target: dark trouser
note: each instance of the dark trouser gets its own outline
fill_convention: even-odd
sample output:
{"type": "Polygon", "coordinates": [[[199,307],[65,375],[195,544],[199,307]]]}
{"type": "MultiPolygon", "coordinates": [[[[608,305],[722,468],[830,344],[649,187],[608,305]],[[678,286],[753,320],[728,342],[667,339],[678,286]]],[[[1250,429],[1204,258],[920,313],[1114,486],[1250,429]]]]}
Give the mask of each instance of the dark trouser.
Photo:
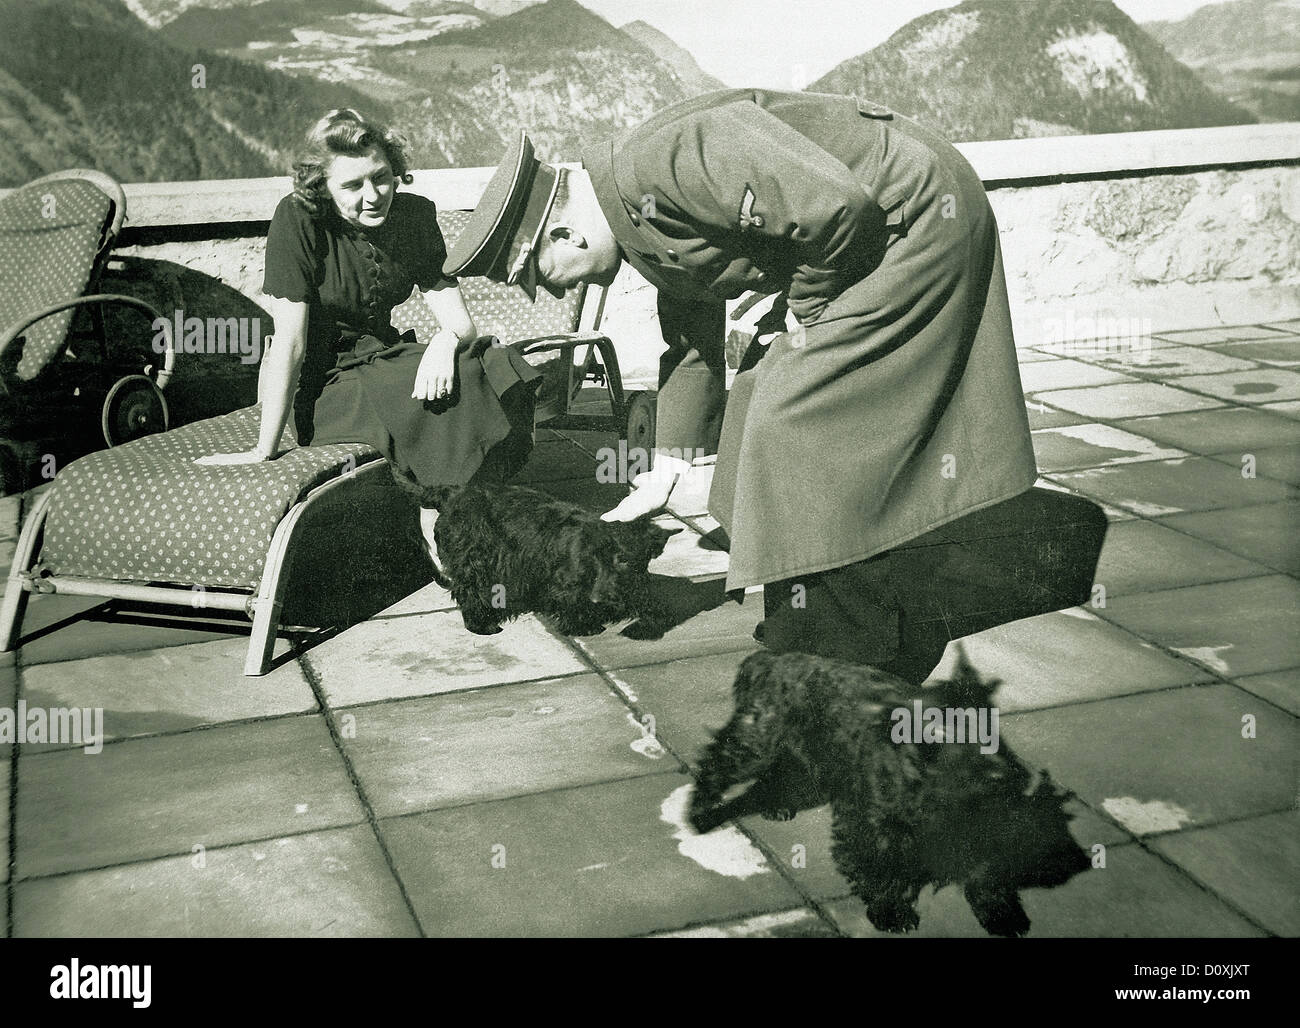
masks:
{"type": "Polygon", "coordinates": [[[726,401],[726,369],[723,343],[725,328],[725,306],[722,301],[690,301],[659,295],[658,312],[663,338],[669,347],[660,358],[655,448],[689,451],[682,456],[689,461],[699,449],[706,453],[716,453],[726,401]]]}
{"type": "Polygon", "coordinates": [[[923,682],[941,661],[949,636],[943,619],[922,619],[901,600],[895,578],[897,559],[889,552],[833,570],[765,584],[763,644],[774,652],[800,651],[875,667],[916,684],[923,682]]]}

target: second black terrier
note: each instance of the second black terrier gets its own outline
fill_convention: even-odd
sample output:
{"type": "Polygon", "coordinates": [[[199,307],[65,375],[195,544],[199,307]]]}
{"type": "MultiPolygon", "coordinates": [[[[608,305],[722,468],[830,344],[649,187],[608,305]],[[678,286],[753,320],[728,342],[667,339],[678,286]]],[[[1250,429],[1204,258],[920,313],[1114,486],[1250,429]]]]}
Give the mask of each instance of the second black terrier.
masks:
{"type": "Polygon", "coordinates": [[[436,577],[457,602],[467,629],[480,635],[499,632],[503,623],[530,611],[551,617],[560,631],[571,636],[599,633],[610,623],[630,617],[649,618],[655,614],[648,592],[648,563],[662,553],[667,539],[681,529],[664,529],[647,516],[628,522],[605,522],[593,511],[523,486],[505,486],[429,489],[425,502],[441,511],[434,533],[443,573],[436,577]]]}
{"type": "Polygon", "coordinates": [[[921,690],[900,679],[872,668],[803,653],[759,651],[743,661],[734,684],[735,713],[706,751],[689,811],[693,826],[703,833],[732,818],[754,813],[785,821],[795,810],[831,801],[833,860],[877,929],[896,933],[918,925],[917,900],[922,887],[959,883],[983,929],[1001,936],[1023,936],[1031,925],[1018,896],[1022,888],[1058,886],[1091,864],[1070,834],[1064,804],[1071,796],[1055,788],[1045,771],[1038,780],[1004,745],[983,753],[980,740],[899,741],[898,728],[919,699],[928,710],[988,711],[997,681],[982,682],[962,654],[953,680],[921,690]],[[725,793],[734,785],[752,780],[756,783],[742,796],[726,802],[725,793]]]}

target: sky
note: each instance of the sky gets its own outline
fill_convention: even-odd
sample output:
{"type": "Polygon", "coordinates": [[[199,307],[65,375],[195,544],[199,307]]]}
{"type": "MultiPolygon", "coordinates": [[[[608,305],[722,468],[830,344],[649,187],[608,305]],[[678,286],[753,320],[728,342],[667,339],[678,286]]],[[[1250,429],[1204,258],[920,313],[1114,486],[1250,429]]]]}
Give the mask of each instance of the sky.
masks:
{"type": "MultiPolygon", "coordinates": [[[[839,63],[876,46],[913,18],[930,11],[955,6],[958,0],[580,0],[617,27],[638,19],[653,25],[692,53],[702,68],[730,86],[761,86],[769,88],[802,88],[839,63]]],[[[1116,5],[1137,22],[1180,18],[1205,5],[1207,0],[1116,0],[1116,5]]],[[[1037,2],[1033,0],[998,0],[1006,3],[1037,2]]]]}

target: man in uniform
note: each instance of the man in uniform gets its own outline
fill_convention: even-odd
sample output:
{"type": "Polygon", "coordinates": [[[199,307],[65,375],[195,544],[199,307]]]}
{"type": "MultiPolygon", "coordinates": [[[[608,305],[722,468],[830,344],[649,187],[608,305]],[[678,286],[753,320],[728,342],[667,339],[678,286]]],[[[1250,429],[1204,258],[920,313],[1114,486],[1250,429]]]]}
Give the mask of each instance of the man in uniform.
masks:
{"type": "Polygon", "coordinates": [[[656,288],[666,351],[660,363],[655,468],[607,518],[623,519],[663,507],[686,464],[670,454],[718,444],[718,458],[709,507],[731,539],[728,590],[763,584],[767,647],[810,651],[871,664],[920,682],[938,663],[949,635],[907,606],[908,584],[918,565],[900,557],[900,547],[938,526],[1031,489],[1036,471],[1017,365],[996,224],[981,182],[959,153],[942,138],[883,107],[846,96],[727,89],[681,102],[583,153],[581,171],[539,164],[524,133],[507,154],[445,265],[447,275],[481,275],[518,285],[532,298],[539,283],[554,292],[583,281],[609,285],[625,260],[656,288]],[[724,301],[750,292],[779,294],[765,329],[780,328],[765,351],[752,346],[727,398],[724,387],[724,301]]]}

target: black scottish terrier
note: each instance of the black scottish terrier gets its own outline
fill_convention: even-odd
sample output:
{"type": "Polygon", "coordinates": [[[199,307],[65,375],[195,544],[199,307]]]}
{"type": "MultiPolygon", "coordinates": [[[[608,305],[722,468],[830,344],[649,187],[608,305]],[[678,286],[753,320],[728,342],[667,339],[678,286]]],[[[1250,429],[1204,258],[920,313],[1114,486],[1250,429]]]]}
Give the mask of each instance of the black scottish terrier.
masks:
{"type": "Polygon", "coordinates": [[[656,610],[649,596],[647,564],[662,553],[667,539],[681,529],[662,529],[647,516],[628,522],[607,522],[588,509],[524,486],[484,486],[433,488],[425,494],[425,503],[441,511],[433,534],[443,568],[435,577],[455,598],[467,629],[477,634],[497,634],[503,623],[530,611],[551,617],[564,635],[587,635],[601,632],[610,623],[631,617],[653,619],[656,610]]]}
{"type": "Polygon", "coordinates": [[[989,934],[1023,936],[1031,925],[1018,896],[1020,888],[1058,886],[1091,864],[1070,835],[1063,805],[1072,795],[1057,789],[1045,771],[1038,780],[1003,744],[993,753],[981,753],[979,742],[894,742],[892,712],[920,700],[928,708],[988,708],[998,681],[982,682],[962,653],[953,680],[925,690],[872,668],[808,654],[759,651],[742,662],[734,686],[735,713],[705,752],[689,813],[696,831],[705,832],[732,818],[759,812],[770,819],[787,820],[799,809],[831,801],[833,858],[877,930],[903,933],[919,924],[916,902],[922,887],[960,883],[978,921],[989,934]],[[723,801],[728,788],[753,779],[756,783],[738,799],[723,801]]]}

